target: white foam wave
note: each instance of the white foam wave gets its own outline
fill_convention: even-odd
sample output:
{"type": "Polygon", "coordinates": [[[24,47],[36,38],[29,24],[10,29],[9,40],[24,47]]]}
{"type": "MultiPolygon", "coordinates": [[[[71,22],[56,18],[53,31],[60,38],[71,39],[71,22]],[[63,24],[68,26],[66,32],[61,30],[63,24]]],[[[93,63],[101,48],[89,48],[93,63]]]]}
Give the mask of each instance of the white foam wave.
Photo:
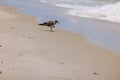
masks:
{"type": "Polygon", "coordinates": [[[56,6],[64,7],[69,8],[69,10],[66,14],[72,15],[75,16],[83,17],[88,18],[92,18],[105,20],[115,22],[120,22],[120,2],[119,2],[115,4],[108,4],[101,7],[94,7],[96,6],[92,7],[88,6],[72,5],[71,7],[71,5],[57,4],[56,6]]]}
{"type": "Polygon", "coordinates": [[[112,1],[106,0],[101,0],[103,1],[99,0],[37,0],[35,1],[39,1],[41,2],[53,4],[53,5],[61,7],[68,8],[68,12],[66,14],[74,16],[89,18],[92,18],[104,20],[115,22],[120,22],[120,0],[118,3],[117,1],[119,0],[111,0],[112,1]],[[114,1],[115,1],[117,2],[115,3],[114,1]],[[84,4],[85,3],[87,4],[84,4]],[[92,5],[89,5],[90,4],[92,5]],[[94,5],[95,4],[97,5],[94,5]]]}
{"type": "Polygon", "coordinates": [[[34,0],[32,1],[37,1],[45,3],[54,4],[52,5],[57,4],[65,4],[78,5],[82,5],[80,4],[85,5],[93,6],[96,5],[101,5],[107,2],[103,1],[99,1],[93,0],[34,0]]]}

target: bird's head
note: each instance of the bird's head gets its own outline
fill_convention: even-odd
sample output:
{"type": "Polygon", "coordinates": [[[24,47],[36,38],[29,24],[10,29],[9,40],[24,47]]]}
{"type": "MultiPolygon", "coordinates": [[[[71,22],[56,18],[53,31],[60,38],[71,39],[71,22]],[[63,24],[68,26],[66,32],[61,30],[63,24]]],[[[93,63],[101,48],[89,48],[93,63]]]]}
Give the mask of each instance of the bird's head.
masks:
{"type": "Polygon", "coordinates": [[[57,20],[55,20],[55,23],[61,23],[57,20]]]}

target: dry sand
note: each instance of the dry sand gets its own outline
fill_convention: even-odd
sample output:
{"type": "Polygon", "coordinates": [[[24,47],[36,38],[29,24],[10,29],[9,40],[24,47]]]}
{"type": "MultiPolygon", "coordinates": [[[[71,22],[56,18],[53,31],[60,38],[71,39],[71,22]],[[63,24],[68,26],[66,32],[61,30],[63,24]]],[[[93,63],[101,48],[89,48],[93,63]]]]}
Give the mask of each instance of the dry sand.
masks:
{"type": "Polygon", "coordinates": [[[87,42],[85,37],[81,35],[67,31],[59,29],[54,29],[55,32],[50,32],[49,29],[41,26],[38,26],[38,24],[35,17],[28,15],[20,13],[14,8],[10,7],[1,6],[0,9],[0,80],[120,80],[120,55],[117,55],[117,53],[109,51],[105,49],[87,42]]]}

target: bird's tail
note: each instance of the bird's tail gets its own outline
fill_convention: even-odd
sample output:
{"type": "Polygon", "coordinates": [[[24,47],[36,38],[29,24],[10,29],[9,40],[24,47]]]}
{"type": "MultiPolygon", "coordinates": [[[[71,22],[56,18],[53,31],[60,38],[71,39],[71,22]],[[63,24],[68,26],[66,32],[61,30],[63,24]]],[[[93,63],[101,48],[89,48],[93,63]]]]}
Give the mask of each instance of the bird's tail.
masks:
{"type": "Polygon", "coordinates": [[[37,24],[40,25],[45,25],[43,24],[37,24]]]}

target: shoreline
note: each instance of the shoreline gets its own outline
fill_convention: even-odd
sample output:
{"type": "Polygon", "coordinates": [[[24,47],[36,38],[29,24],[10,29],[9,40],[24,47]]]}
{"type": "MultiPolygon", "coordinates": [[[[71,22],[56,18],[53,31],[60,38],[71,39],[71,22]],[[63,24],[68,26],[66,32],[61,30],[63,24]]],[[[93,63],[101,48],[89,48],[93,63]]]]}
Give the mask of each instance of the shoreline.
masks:
{"type": "Polygon", "coordinates": [[[36,17],[21,13],[20,12],[8,7],[0,7],[0,14],[3,15],[0,19],[1,23],[0,24],[0,46],[1,44],[0,51],[0,60],[1,64],[0,69],[0,79],[3,80],[81,80],[119,80],[120,78],[120,71],[119,73],[120,65],[120,57],[117,53],[109,51],[108,50],[95,45],[87,42],[85,37],[82,35],[68,31],[57,28],[53,30],[56,32],[50,32],[48,28],[40,26],[38,26],[38,24],[36,20],[36,17]],[[3,11],[6,14],[2,14],[3,11]]]}

